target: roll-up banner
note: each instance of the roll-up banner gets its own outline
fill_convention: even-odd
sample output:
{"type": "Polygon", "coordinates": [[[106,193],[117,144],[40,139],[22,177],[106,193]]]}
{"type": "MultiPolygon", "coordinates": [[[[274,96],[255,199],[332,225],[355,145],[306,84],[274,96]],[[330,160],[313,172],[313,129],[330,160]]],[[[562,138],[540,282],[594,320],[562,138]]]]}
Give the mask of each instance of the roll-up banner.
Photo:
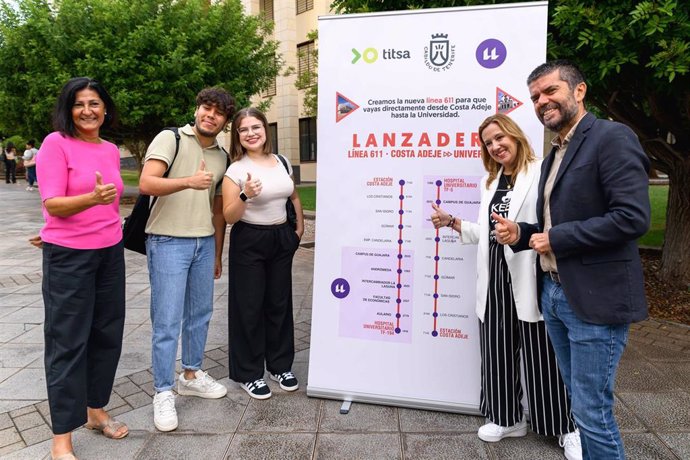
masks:
{"type": "Polygon", "coordinates": [[[485,173],[480,156],[479,124],[490,114],[507,113],[523,128],[538,153],[543,143],[543,129],[533,111],[525,79],[534,68],[546,60],[547,1],[514,4],[321,17],[319,23],[317,214],[310,360],[307,392],[308,396],[478,414],[480,366],[478,322],[475,312],[476,246],[460,244],[458,234],[447,228],[435,230],[429,219],[434,201],[460,219],[476,221],[480,196],[479,181],[485,173]]]}

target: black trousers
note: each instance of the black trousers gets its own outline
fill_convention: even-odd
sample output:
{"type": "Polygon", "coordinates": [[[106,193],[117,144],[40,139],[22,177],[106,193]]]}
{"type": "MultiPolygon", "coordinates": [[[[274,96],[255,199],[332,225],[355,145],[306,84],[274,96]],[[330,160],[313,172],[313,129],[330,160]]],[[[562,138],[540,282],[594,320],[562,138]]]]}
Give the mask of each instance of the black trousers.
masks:
{"type": "Polygon", "coordinates": [[[291,370],[294,357],[294,330],[292,296],[292,260],[299,243],[298,235],[286,224],[271,226],[261,226],[238,222],[232,226],[230,235],[229,256],[229,319],[229,337],[230,345],[229,370],[230,378],[238,382],[249,382],[264,377],[264,362],[268,372],[279,373],[291,370]]]}
{"type": "Polygon", "coordinates": [[[44,334],[45,338],[45,369],[49,404],[54,435],[68,433],[87,422],[87,407],[102,409],[109,401],[122,346],[125,312],[125,270],[123,246],[121,242],[111,247],[92,250],[78,250],[44,242],[43,253],[43,294],[45,310],[44,334]]]}
{"type": "Polygon", "coordinates": [[[531,429],[538,434],[553,436],[572,432],[576,429],[571,410],[571,402],[557,365],[555,353],[543,321],[532,323],[518,320],[510,277],[502,246],[491,243],[490,248],[490,283],[484,320],[480,322],[481,376],[480,412],[491,422],[504,427],[511,426],[521,421],[523,417],[521,373],[521,360],[524,373],[530,417],[531,429]]]}
{"type": "Polygon", "coordinates": [[[5,160],[5,180],[7,184],[11,183],[9,182],[16,183],[16,162],[13,160],[5,160]]]}

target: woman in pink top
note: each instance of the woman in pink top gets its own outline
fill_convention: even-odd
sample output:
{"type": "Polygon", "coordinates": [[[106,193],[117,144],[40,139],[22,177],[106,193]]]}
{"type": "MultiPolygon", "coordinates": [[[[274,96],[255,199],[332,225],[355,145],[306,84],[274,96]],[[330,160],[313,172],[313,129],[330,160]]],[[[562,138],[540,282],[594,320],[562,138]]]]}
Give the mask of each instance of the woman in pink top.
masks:
{"type": "Polygon", "coordinates": [[[40,235],[43,243],[43,296],[45,308],[45,370],[53,433],[51,458],[62,460],[75,460],[70,432],[86,423],[87,428],[100,431],[109,438],[120,439],[128,434],[127,426],[111,418],[102,408],[108,404],[121,351],[125,312],[125,272],[119,201],[123,188],[119,170],[119,149],[113,144],[100,138],[100,129],[111,125],[115,118],[115,105],[103,86],[95,80],[82,77],[69,80],[62,89],[55,108],[53,123],[56,130],[45,138],[37,158],[37,171],[42,178],[40,187],[45,223],[40,235]]]}

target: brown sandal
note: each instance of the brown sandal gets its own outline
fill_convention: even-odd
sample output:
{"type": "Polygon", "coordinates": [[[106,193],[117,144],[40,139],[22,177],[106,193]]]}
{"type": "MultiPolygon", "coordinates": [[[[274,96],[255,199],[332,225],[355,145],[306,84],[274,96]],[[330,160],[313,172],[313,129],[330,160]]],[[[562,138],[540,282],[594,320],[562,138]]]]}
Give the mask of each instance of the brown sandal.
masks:
{"type": "Polygon", "coordinates": [[[94,430],[99,431],[106,437],[112,439],[121,439],[125,437],[129,434],[128,427],[123,423],[118,421],[111,417],[104,423],[100,425],[91,425],[87,423],[84,427],[90,430],[94,430]],[[125,429],[124,433],[118,435],[118,432],[124,427],[125,429]]]}

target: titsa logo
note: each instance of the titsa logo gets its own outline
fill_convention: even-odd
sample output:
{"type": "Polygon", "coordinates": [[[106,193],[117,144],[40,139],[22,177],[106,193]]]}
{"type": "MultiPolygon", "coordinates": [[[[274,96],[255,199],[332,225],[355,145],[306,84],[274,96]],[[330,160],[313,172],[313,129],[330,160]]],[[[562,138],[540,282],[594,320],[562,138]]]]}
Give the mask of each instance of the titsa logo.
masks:
{"type": "MultiPolygon", "coordinates": [[[[353,58],[351,62],[353,64],[357,63],[360,59],[367,64],[372,64],[378,59],[379,55],[378,50],[372,47],[368,47],[360,53],[356,48],[352,48],[353,58]]],[[[410,59],[410,54],[409,50],[399,50],[392,48],[387,48],[382,51],[383,60],[410,59]]]]}
{"type": "Polygon", "coordinates": [[[425,62],[428,68],[436,72],[449,69],[453,65],[455,56],[455,45],[451,45],[448,39],[448,34],[439,33],[437,34],[432,34],[429,45],[424,48],[424,56],[425,62]]]}

